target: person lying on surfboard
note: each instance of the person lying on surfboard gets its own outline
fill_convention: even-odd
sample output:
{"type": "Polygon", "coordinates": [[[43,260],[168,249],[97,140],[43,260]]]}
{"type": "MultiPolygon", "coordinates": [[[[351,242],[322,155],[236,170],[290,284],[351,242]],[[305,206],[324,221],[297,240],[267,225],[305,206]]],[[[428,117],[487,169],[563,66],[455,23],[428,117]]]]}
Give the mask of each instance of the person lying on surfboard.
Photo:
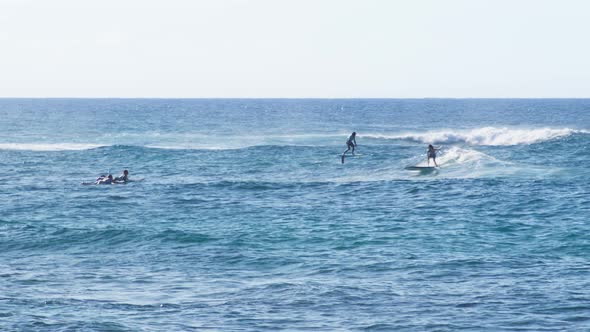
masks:
{"type": "Polygon", "coordinates": [[[95,184],[112,184],[113,182],[113,177],[110,173],[107,177],[103,177],[105,176],[100,177],[96,180],[95,184]]]}
{"type": "Polygon", "coordinates": [[[429,163],[430,159],[432,159],[436,167],[438,167],[438,165],[436,162],[436,151],[439,151],[441,148],[442,147],[434,148],[433,145],[429,144],[428,146],[427,157],[427,163],[429,167],[429,163]]]}
{"type": "Polygon", "coordinates": [[[119,176],[114,178],[114,182],[119,183],[125,183],[129,181],[128,177],[129,173],[128,170],[124,170],[122,174],[119,176]]]}
{"type": "Polygon", "coordinates": [[[345,154],[352,149],[352,155],[354,156],[355,147],[357,146],[356,139],[356,132],[352,132],[352,133],[348,138],[346,142],[347,146],[347,149],[342,153],[341,160],[343,164],[344,162],[345,154]]]}
{"type": "Polygon", "coordinates": [[[139,182],[145,180],[142,178],[133,180],[129,178],[129,171],[127,170],[123,170],[122,174],[118,177],[114,177],[110,174],[106,175],[100,175],[95,181],[91,182],[83,182],[80,184],[85,185],[91,185],[112,184],[125,184],[132,181],[136,181],[139,182]]]}

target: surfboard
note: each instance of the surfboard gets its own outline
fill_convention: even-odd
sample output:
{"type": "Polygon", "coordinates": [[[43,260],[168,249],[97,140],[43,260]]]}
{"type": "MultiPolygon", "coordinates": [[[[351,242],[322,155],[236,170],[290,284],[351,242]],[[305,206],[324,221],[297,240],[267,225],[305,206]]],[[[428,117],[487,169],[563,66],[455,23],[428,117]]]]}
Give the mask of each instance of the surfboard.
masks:
{"type": "Polygon", "coordinates": [[[408,166],[404,168],[405,170],[420,171],[433,171],[437,169],[437,167],[423,166],[408,166]]]}
{"type": "Polygon", "coordinates": [[[120,184],[122,183],[117,183],[115,182],[106,184],[104,183],[88,182],[82,182],[81,185],[89,186],[90,185],[100,185],[98,186],[107,185],[120,184]]]}
{"type": "MultiPolygon", "coordinates": [[[[145,178],[139,178],[137,179],[130,179],[126,182],[119,182],[115,181],[111,184],[125,184],[131,182],[141,182],[145,180],[145,178]]],[[[82,182],[81,185],[103,185],[101,184],[97,184],[96,181],[92,181],[94,182],[82,182]]]]}

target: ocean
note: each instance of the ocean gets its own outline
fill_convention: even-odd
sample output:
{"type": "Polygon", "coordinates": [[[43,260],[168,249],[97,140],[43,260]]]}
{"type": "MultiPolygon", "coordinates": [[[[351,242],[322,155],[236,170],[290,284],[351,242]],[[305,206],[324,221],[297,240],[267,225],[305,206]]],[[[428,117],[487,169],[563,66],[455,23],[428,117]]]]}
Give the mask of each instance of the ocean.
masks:
{"type": "Polygon", "coordinates": [[[590,331],[590,99],[0,99],[0,331],[574,331],[590,331]],[[440,168],[430,172],[407,171],[403,167],[426,164],[426,145],[443,146],[437,157],[440,168]],[[80,185],[104,174],[118,175],[127,168],[133,183],[110,185],[80,185]],[[358,132],[356,155],[339,160],[352,131],[358,132]]]}

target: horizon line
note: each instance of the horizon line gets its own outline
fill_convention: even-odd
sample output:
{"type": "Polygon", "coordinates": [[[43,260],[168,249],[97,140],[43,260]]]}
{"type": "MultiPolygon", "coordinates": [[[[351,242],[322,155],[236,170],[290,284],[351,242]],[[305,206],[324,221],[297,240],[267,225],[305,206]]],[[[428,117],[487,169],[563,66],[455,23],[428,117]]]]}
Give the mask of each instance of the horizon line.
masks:
{"type": "Polygon", "coordinates": [[[57,97],[14,97],[0,96],[0,100],[3,99],[128,99],[141,99],[174,100],[216,100],[228,99],[239,100],[259,100],[263,99],[270,100],[352,100],[356,99],[375,100],[415,100],[432,99],[436,100],[451,99],[459,100],[472,99],[476,100],[489,99],[496,99],[500,100],[513,99],[535,99],[539,100],[574,99],[590,99],[590,96],[586,97],[103,97],[61,97],[63,96],[57,97]]]}

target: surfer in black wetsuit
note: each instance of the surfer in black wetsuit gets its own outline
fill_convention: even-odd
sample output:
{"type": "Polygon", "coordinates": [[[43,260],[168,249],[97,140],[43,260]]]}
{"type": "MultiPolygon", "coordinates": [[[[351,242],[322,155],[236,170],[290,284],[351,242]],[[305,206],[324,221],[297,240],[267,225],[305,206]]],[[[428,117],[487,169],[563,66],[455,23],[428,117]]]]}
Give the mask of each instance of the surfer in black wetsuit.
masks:
{"type": "Polygon", "coordinates": [[[442,147],[434,148],[433,145],[429,144],[427,154],[427,162],[429,167],[429,163],[430,159],[432,159],[436,167],[438,167],[438,165],[436,162],[436,151],[439,151],[441,148],[442,147]]]}
{"type": "Polygon", "coordinates": [[[355,147],[357,146],[356,139],[356,132],[352,132],[352,133],[348,138],[346,142],[347,146],[347,149],[342,153],[341,160],[343,164],[344,162],[345,154],[352,149],[352,155],[354,156],[355,147]]]}
{"type": "Polygon", "coordinates": [[[115,178],[114,177],[114,182],[119,183],[125,183],[129,181],[128,177],[129,173],[128,170],[124,170],[122,174],[119,176],[115,178]]]}

